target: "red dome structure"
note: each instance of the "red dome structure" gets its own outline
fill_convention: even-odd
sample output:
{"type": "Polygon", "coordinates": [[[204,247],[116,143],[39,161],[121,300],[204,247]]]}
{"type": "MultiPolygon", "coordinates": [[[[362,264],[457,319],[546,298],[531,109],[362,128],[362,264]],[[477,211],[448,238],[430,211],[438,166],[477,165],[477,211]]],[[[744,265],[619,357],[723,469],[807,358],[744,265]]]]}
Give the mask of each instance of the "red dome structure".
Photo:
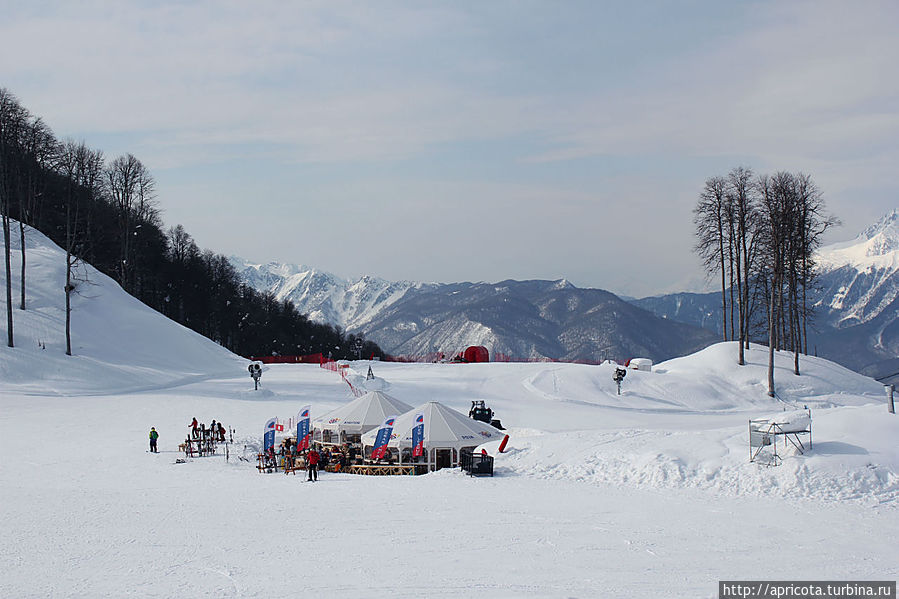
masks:
{"type": "Polygon", "coordinates": [[[474,363],[489,362],[489,353],[486,347],[482,346],[469,346],[462,354],[463,361],[467,363],[474,363]]]}

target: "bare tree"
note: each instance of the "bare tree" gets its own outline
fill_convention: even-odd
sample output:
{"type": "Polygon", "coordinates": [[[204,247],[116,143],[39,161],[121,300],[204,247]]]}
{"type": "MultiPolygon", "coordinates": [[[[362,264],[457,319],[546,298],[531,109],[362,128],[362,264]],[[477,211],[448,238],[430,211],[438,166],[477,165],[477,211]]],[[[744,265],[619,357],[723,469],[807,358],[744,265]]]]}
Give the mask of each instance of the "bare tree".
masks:
{"type": "Polygon", "coordinates": [[[763,243],[764,262],[768,273],[767,282],[768,290],[768,396],[775,397],[774,366],[774,355],[777,339],[777,301],[783,281],[784,253],[786,241],[788,237],[787,210],[790,205],[784,193],[789,186],[787,181],[788,173],[778,173],[772,177],[761,175],[758,180],[758,187],[760,194],[760,205],[764,228],[763,243]]]}
{"type": "Polygon", "coordinates": [[[135,157],[129,153],[114,160],[106,169],[106,180],[109,193],[118,214],[119,233],[120,237],[119,282],[129,293],[134,289],[133,268],[134,264],[133,239],[137,234],[136,226],[143,220],[155,220],[158,216],[155,206],[155,181],[144,165],[135,157]]]}
{"type": "Polygon", "coordinates": [[[726,294],[727,286],[726,280],[727,262],[725,258],[726,232],[726,201],[727,181],[721,177],[713,177],[706,181],[698,203],[694,211],[694,223],[696,227],[697,242],[695,248],[697,252],[703,260],[707,273],[720,272],[720,279],[722,302],[722,325],[724,341],[727,341],[727,298],[726,294]]]}
{"type": "Polygon", "coordinates": [[[768,394],[774,397],[774,353],[777,348],[789,348],[794,354],[793,373],[800,376],[800,355],[807,346],[807,321],[809,310],[807,303],[807,289],[815,277],[814,255],[826,230],[839,223],[836,218],[824,214],[824,205],[820,191],[808,175],[779,172],[770,177],[761,175],[758,180],[762,220],[764,224],[763,249],[768,288],[768,334],[769,340],[768,394]]]}
{"type": "Polygon", "coordinates": [[[40,118],[30,119],[24,128],[21,146],[23,166],[20,179],[21,189],[19,194],[19,227],[21,254],[20,309],[26,310],[26,225],[35,226],[34,215],[46,178],[43,173],[52,160],[57,143],[51,131],[40,118]]]}
{"type": "Polygon", "coordinates": [[[77,143],[69,140],[60,146],[58,163],[59,169],[65,180],[66,234],[65,246],[66,256],[65,308],[66,316],[65,330],[66,342],[66,355],[72,355],[71,344],[71,295],[76,289],[74,272],[80,261],[80,245],[82,241],[82,227],[81,210],[101,193],[104,161],[102,152],[89,149],[84,142],[77,143]]]}
{"type": "Polygon", "coordinates": [[[16,97],[4,88],[0,88],[0,214],[4,237],[4,257],[6,280],[7,325],[7,347],[14,347],[14,335],[12,305],[11,256],[11,218],[12,196],[16,183],[15,178],[18,173],[18,147],[22,129],[27,112],[19,103],[16,97]]]}
{"type": "Polygon", "coordinates": [[[807,293],[809,286],[813,285],[817,275],[814,257],[827,230],[834,226],[838,226],[841,222],[835,217],[825,213],[825,206],[822,193],[809,175],[802,173],[794,174],[795,195],[797,203],[794,235],[797,248],[793,255],[796,263],[792,266],[796,276],[793,291],[796,307],[794,311],[796,345],[794,349],[794,372],[799,375],[799,352],[808,355],[808,344],[807,323],[811,309],[808,303],[807,293]]]}
{"type": "Polygon", "coordinates": [[[728,204],[733,215],[733,233],[736,258],[736,273],[739,319],[739,340],[738,365],[745,365],[744,349],[748,347],[749,342],[750,304],[749,300],[750,274],[754,259],[757,235],[757,212],[756,201],[753,190],[753,174],[751,168],[737,167],[730,172],[727,179],[728,187],[728,204]]]}

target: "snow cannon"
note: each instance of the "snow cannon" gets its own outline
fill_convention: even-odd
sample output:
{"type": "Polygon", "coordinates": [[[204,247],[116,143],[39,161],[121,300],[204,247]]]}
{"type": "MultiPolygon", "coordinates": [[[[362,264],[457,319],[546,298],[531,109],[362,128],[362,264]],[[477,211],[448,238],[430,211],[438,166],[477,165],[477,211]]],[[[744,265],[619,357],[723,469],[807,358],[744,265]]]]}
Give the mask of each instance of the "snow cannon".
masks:
{"type": "Polygon", "coordinates": [[[262,370],[261,365],[257,362],[253,362],[248,366],[248,370],[251,377],[254,380],[255,390],[258,390],[258,384],[262,374],[262,370]]]}
{"type": "Polygon", "coordinates": [[[615,371],[613,375],[613,379],[617,385],[618,395],[622,394],[621,393],[621,383],[625,377],[627,373],[627,369],[620,367],[616,367],[615,371]]]}

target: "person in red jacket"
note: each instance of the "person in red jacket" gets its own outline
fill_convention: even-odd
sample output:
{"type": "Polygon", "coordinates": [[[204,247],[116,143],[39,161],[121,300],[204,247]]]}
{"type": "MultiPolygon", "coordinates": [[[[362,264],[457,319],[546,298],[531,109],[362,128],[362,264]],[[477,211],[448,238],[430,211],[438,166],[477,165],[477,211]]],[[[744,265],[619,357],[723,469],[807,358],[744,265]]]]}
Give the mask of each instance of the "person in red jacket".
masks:
{"type": "Polygon", "coordinates": [[[197,419],[194,417],[191,423],[191,430],[192,436],[194,439],[198,438],[198,427],[199,425],[197,419]]]}
{"type": "Polygon", "coordinates": [[[317,481],[317,467],[320,460],[320,454],[313,448],[308,453],[306,457],[308,476],[308,481],[317,481]]]}

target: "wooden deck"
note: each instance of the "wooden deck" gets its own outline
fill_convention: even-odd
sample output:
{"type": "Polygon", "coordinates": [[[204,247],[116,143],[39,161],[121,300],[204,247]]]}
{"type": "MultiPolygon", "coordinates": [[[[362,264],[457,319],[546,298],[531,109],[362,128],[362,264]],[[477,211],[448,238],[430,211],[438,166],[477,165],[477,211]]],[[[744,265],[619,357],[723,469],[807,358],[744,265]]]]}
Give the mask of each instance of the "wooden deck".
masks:
{"type": "Polygon", "coordinates": [[[355,464],[347,466],[346,472],[351,474],[366,475],[376,475],[380,476],[389,475],[408,475],[425,474],[428,470],[428,464],[355,464]]]}

